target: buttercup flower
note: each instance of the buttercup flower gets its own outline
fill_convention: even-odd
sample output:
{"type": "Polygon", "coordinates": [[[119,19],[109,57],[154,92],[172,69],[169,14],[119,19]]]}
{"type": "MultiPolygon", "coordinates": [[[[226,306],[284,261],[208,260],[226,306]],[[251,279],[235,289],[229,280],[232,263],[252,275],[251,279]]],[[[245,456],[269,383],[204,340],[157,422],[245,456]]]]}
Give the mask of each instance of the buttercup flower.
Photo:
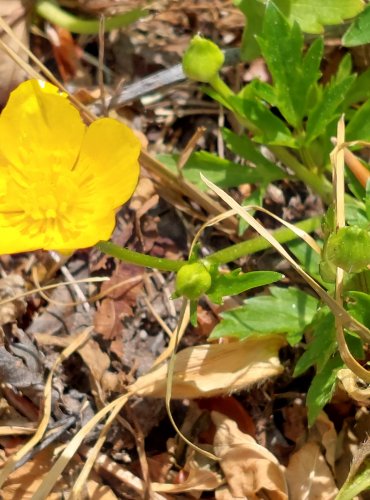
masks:
{"type": "Polygon", "coordinates": [[[109,239],[114,228],[116,209],[130,198],[137,183],[139,172],[138,158],[140,149],[139,141],[128,127],[110,117],[97,120],[87,127],[82,121],[78,111],[56,87],[48,83],[29,79],[13,91],[0,117],[0,253],[12,253],[44,249],[51,249],[65,252],[94,245],[100,240],[109,239]]]}

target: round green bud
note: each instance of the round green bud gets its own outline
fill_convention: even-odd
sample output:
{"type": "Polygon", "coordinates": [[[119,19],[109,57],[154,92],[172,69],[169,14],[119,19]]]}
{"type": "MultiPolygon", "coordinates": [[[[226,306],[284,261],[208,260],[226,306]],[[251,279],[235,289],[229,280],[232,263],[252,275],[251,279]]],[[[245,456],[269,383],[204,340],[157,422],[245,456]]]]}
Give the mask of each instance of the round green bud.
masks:
{"type": "Polygon", "coordinates": [[[177,272],[176,281],[176,296],[184,296],[191,300],[196,300],[211,287],[211,275],[203,264],[199,262],[190,264],[186,264],[180,268],[181,269],[177,272]]]}
{"type": "Polygon", "coordinates": [[[354,226],[340,228],[337,232],[330,235],[327,241],[326,246],[325,258],[330,262],[350,273],[356,273],[365,269],[370,263],[370,236],[367,230],[354,226]]]}
{"type": "Polygon", "coordinates": [[[183,71],[187,77],[193,80],[205,83],[210,83],[214,77],[216,77],[224,62],[224,55],[217,45],[210,41],[197,35],[191,40],[190,44],[183,57],[182,63],[183,71]]]}

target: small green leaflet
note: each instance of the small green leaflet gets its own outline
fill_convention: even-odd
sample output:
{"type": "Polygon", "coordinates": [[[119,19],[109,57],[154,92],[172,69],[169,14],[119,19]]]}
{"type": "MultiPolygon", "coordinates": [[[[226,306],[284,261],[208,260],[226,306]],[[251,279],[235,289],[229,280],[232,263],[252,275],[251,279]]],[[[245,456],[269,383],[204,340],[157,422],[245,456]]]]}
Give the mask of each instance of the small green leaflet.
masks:
{"type": "Polygon", "coordinates": [[[254,164],[258,173],[259,177],[261,181],[267,183],[284,178],[286,174],[280,168],[263,156],[250,139],[246,135],[240,136],[237,135],[229,129],[223,128],[222,134],[227,146],[233,153],[254,164]]]}
{"type": "Polygon", "coordinates": [[[300,340],[307,325],[311,322],[317,307],[317,300],[313,297],[298,289],[292,287],[288,288],[270,287],[270,291],[271,295],[262,295],[245,300],[244,305],[233,310],[223,313],[221,322],[217,325],[210,336],[210,339],[216,339],[222,337],[235,337],[241,340],[249,336],[259,334],[282,333],[286,333],[288,342],[293,345],[300,340]]]}
{"type": "Polygon", "coordinates": [[[281,279],[283,277],[280,273],[269,271],[260,271],[244,273],[240,273],[240,269],[237,269],[226,274],[222,274],[218,271],[212,278],[212,287],[206,293],[209,298],[215,303],[220,304],[224,296],[236,295],[256,287],[268,285],[281,279]]]}
{"type": "MultiPolygon", "coordinates": [[[[261,181],[261,175],[258,169],[244,165],[237,164],[231,161],[226,160],[205,151],[193,153],[186,164],[181,171],[184,178],[194,184],[203,191],[207,190],[207,186],[202,181],[199,174],[200,171],[208,178],[217,185],[222,188],[236,187],[244,183],[257,183],[261,181]]],[[[172,172],[176,173],[177,169],[176,165],[179,155],[165,154],[161,154],[156,157],[169,168],[172,172]]],[[[275,172],[273,178],[276,179],[275,172]]]]}
{"type": "MultiPolygon", "coordinates": [[[[361,13],[353,22],[345,34],[342,39],[342,44],[347,47],[351,47],[369,43],[370,41],[370,6],[369,3],[361,13]]],[[[346,3],[352,3],[351,1],[346,3]]]]}
{"type": "Polygon", "coordinates": [[[338,109],[346,96],[351,86],[356,78],[356,75],[351,75],[338,82],[334,81],[325,87],[322,97],[311,112],[308,117],[306,129],[307,130],[306,143],[308,143],[320,135],[324,133],[327,127],[331,122],[336,121],[339,116],[340,112],[338,109]]]}
{"type": "Polygon", "coordinates": [[[291,22],[297,21],[303,32],[315,34],[323,33],[324,26],[331,25],[342,24],[345,20],[353,18],[363,10],[365,3],[361,0],[275,0],[275,2],[289,18],[291,22]]]}
{"type": "Polygon", "coordinates": [[[335,390],[337,373],[344,365],[338,353],[327,361],[323,368],[313,379],[307,394],[306,403],[308,410],[308,422],[309,426],[312,426],[323,407],[329,402],[335,390]]]}
{"type": "MultiPolygon", "coordinates": [[[[319,34],[324,32],[324,26],[339,24],[358,15],[364,8],[364,2],[360,0],[276,0],[274,2],[288,19],[292,25],[295,21],[299,24],[302,31],[306,33],[319,34]]],[[[234,4],[242,11],[246,18],[246,23],[243,34],[242,43],[242,55],[245,61],[249,61],[259,56],[260,53],[254,38],[261,33],[265,8],[267,0],[234,0],[234,4]]],[[[343,45],[348,45],[352,43],[356,45],[368,42],[360,41],[370,36],[370,30],[366,28],[366,24],[362,18],[363,12],[355,21],[346,34],[343,40],[343,45]]]]}
{"type": "Polygon", "coordinates": [[[316,83],[320,76],[319,67],[323,49],[323,43],[321,38],[316,39],[304,56],[303,53],[303,35],[297,23],[291,26],[281,12],[273,3],[269,2],[266,8],[262,33],[257,39],[274,81],[274,88],[276,99],[276,104],[288,123],[295,127],[299,127],[306,112],[310,87],[316,83]]]}

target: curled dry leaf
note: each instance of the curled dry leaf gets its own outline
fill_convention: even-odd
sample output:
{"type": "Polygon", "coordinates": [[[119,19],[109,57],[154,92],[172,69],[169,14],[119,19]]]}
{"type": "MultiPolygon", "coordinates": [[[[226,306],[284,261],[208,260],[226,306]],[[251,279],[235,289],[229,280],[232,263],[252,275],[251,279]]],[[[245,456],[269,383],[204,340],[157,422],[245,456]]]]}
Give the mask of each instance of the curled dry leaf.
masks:
{"type": "Polygon", "coordinates": [[[364,387],[364,383],[349,369],[342,369],[338,371],[337,377],[340,381],[342,386],[349,396],[353,399],[361,404],[368,405],[370,398],[370,387],[364,387]]]}
{"type": "MultiPolygon", "coordinates": [[[[285,343],[283,336],[274,335],[262,337],[248,338],[244,341],[225,344],[217,344],[201,345],[187,348],[179,352],[176,356],[172,385],[172,397],[179,399],[187,398],[191,399],[226,394],[243,389],[273,376],[279,375],[283,370],[278,357],[278,351],[285,343]]],[[[155,368],[138,379],[129,389],[141,396],[164,397],[166,393],[167,364],[155,368]]]]}
{"type": "Polygon", "coordinates": [[[291,456],[286,472],[286,476],[289,487],[290,497],[296,499],[304,499],[331,500],[335,498],[338,491],[329,467],[327,464],[318,444],[311,442],[305,444],[300,450],[291,456]]]}
{"type": "MultiPolygon", "coordinates": [[[[250,500],[256,500],[262,498],[268,498],[272,500],[288,500],[288,492],[284,474],[284,469],[273,454],[259,444],[249,435],[241,432],[234,421],[217,412],[211,412],[212,419],[217,428],[214,441],[214,451],[221,459],[220,465],[224,473],[227,485],[216,491],[216,500],[230,500],[236,498],[246,498],[250,500]]],[[[297,499],[302,497],[292,497],[297,499]]]]}

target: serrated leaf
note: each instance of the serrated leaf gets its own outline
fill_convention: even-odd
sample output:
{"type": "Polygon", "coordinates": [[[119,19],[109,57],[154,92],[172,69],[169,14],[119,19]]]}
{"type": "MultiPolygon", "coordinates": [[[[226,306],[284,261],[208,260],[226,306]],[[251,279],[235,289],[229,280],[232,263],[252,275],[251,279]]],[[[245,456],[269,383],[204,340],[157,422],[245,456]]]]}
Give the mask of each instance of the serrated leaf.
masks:
{"type": "Polygon", "coordinates": [[[214,302],[218,304],[222,303],[223,297],[228,296],[236,295],[256,287],[268,285],[281,279],[283,276],[279,273],[270,271],[260,271],[244,273],[240,273],[240,269],[237,269],[227,274],[217,273],[215,277],[212,277],[212,285],[211,289],[207,291],[207,296],[214,302]]]}
{"type": "Polygon", "coordinates": [[[347,47],[351,47],[369,43],[370,41],[370,5],[367,5],[365,9],[359,14],[348,29],[344,35],[342,39],[342,45],[347,47]]]}
{"type": "Polygon", "coordinates": [[[307,394],[306,403],[308,410],[308,422],[309,426],[312,426],[323,407],[329,402],[335,390],[337,373],[344,365],[338,353],[337,353],[327,361],[323,368],[313,379],[307,394]]]}
{"type": "Polygon", "coordinates": [[[316,366],[319,372],[337,349],[335,330],[334,317],[328,310],[324,309],[318,315],[315,319],[312,326],[312,340],[308,343],[307,348],[296,364],[294,372],[294,377],[298,377],[307,371],[311,366],[316,366]]]}
{"type": "MultiPolygon", "coordinates": [[[[256,168],[249,167],[245,165],[241,165],[221,158],[216,155],[204,151],[193,153],[182,170],[182,174],[186,179],[194,184],[203,191],[207,190],[207,186],[201,180],[199,173],[202,172],[217,185],[223,188],[235,187],[245,183],[257,183],[261,181],[261,177],[256,168]]],[[[169,168],[172,172],[177,172],[176,166],[179,155],[161,154],[157,158],[169,168]]]]}
{"type": "Polygon", "coordinates": [[[362,11],[365,3],[361,0],[316,0],[274,0],[277,5],[288,15],[291,22],[298,22],[302,30],[307,33],[318,34],[323,33],[325,25],[331,25],[342,24],[344,20],[350,19],[354,17],[362,11]]]}
{"type": "Polygon", "coordinates": [[[228,148],[237,155],[254,164],[261,181],[268,183],[285,177],[285,173],[273,163],[263,156],[261,152],[257,149],[255,144],[245,135],[239,136],[230,130],[226,128],[222,130],[222,134],[228,148]]]}
{"type": "Polygon", "coordinates": [[[305,142],[309,143],[324,132],[329,124],[334,121],[339,117],[339,113],[338,108],[346,96],[356,76],[352,75],[339,82],[333,82],[325,87],[322,98],[317,104],[308,117],[306,129],[307,132],[305,142]]]}
{"type": "Polygon", "coordinates": [[[281,120],[264,104],[256,100],[240,98],[241,97],[233,97],[229,99],[235,110],[243,117],[253,124],[260,131],[255,134],[254,139],[255,141],[271,145],[281,145],[295,148],[297,147],[296,142],[289,129],[282,120],[281,120]]]}
{"type": "Polygon", "coordinates": [[[288,122],[295,127],[299,126],[305,113],[310,86],[317,81],[320,75],[319,66],[322,57],[323,43],[321,39],[317,39],[311,46],[304,57],[303,54],[303,35],[297,23],[291,26],[281,12],[273,3],[268,2],[266,9],[262,32],[261,36],[257,37],[263,55],[273,78],[277,105],[280,111],[288,122]]]}
{"type": "Polygon", "coordinates": [[[222,314],[222,320],[213,331],[210,337],[212,339],[229,336],[242,339],[254,334],[286,333],[288,342],[294,345],[302,337],[304,329],[311,321],[315,313],[317,305],[317,300],[313,297],[293,287],[287,289],[275,287],[270,287],[270,291],[271,295],[259,296],[251,298],[246,300],[244,305],[235,309],[222,314]]]}

